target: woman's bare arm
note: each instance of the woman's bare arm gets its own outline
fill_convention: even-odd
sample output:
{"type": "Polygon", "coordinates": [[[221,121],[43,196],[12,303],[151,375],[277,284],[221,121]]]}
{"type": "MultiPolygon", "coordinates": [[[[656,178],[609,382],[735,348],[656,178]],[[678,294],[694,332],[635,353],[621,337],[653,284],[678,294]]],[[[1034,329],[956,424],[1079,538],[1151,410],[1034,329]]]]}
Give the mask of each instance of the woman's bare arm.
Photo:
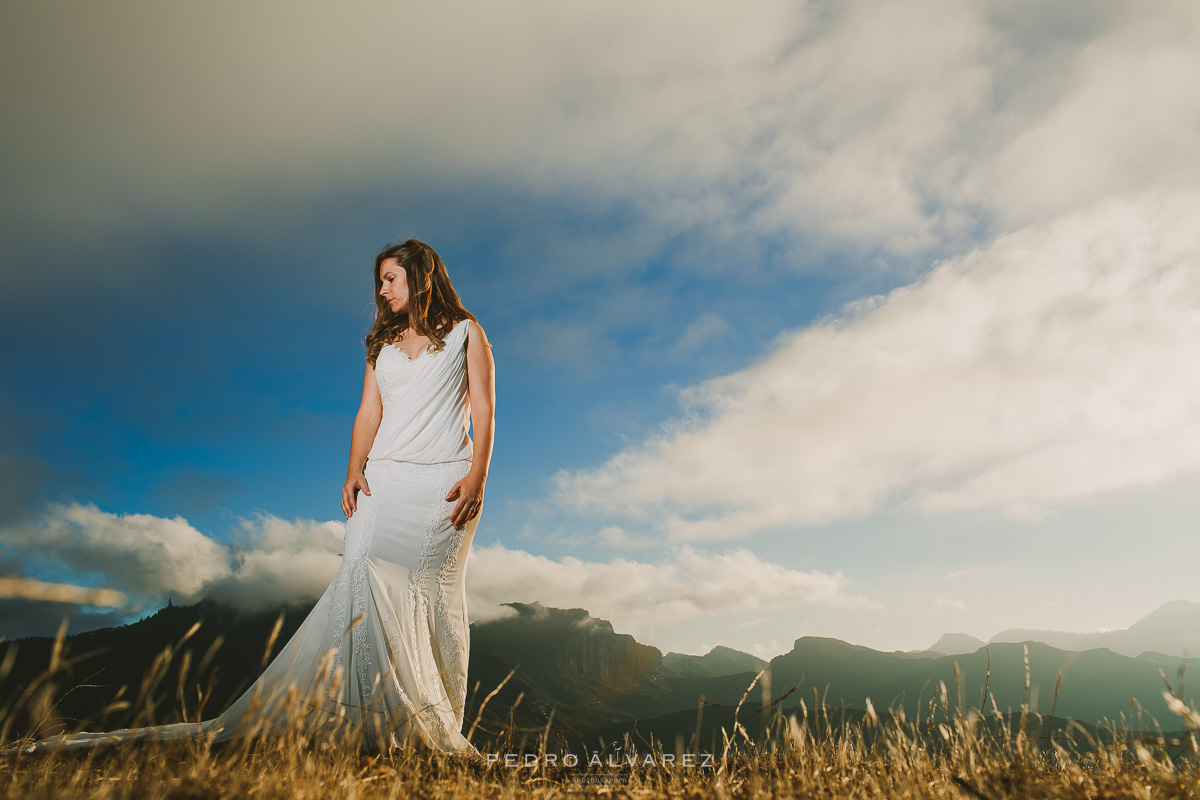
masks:
{"type": "Polygon", "coordinates": [[[446,500],[459,499],[450,518],[456,527],[460,527],[480,513],[494,442],[495,367],[490,344],[481,326],[471,320],[468,334],[467,357],[467,373],[473,435],[473,450],[471,471],[448,492],[446,500]]]}
{"type": "Polygon", "coordinates": [[[342,496],[342,509],[347,519],[356,511],[356,493],[360,488],[365,494],[370,495],[369,487],[365,478],[364,471],[368,455],[379,427],[382,416],[382,402],[373,365],[368,362],[365,372],[363,394],[353,427],[349,463],[342,496]]]}

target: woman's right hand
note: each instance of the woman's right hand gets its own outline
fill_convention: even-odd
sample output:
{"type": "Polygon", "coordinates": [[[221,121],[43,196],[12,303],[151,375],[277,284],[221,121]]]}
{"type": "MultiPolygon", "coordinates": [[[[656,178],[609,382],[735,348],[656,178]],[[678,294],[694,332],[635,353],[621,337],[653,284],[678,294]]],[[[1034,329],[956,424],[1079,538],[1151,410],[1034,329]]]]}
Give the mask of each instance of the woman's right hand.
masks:
{"type": "Polygon", "coordinates": [[[362,473],[357,473],[347,477],[347,479],[343,487],[342,498],[342,510],[348,520],[356,510],[356,493],[360,488],[368,497],[371,494],[365,477],[362,473]]]}

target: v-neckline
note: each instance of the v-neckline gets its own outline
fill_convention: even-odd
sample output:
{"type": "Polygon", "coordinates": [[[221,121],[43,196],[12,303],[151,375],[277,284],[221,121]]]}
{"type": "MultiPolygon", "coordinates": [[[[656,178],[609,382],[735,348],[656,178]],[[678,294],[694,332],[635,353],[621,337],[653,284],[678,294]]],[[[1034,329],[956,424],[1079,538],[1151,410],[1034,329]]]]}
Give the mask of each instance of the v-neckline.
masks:
{"type": "MultiPolygon", "coordinates": [[[[423,358],[429,353],[429,348],[433,343],[431,339],[423,350],[415,357],[409,355],[398,342],[389,342],[388,344],[393,347],[406,357],[410,362],[414,362],[423,358]]],[[[447,337],[462,324],[469,320],[463,319],[454,325],[447,334],[447,337]]]]}
{"type": "Polygon", "coordinates": [[[414,362],[423,358],[428,352],[429,344],[425,346],[424,350],[415,357],[411,356],[405,351],[401,345],[395,342],[388,343],[397,350],[411,362],[414,362]]]}

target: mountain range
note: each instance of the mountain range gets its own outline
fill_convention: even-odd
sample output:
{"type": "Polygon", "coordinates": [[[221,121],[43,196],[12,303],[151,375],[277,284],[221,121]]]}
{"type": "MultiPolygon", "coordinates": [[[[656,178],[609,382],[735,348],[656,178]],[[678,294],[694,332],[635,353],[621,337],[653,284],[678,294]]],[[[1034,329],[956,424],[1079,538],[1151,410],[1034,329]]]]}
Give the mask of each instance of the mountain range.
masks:
{"type": "MultiPolygon", "coordinates": [[[[1149,649],[1132,656],[1101,646],[1076,651],[1037,641],[994,641],[960,654],[931,651],[885,652],[814,635],[798,638],[791,650],[768,661],[722,646],[702,656],[666,653],[613,630],[611,623],[591,616],[586,610],[549,608],[538,603],[511,603],[512,615],[471,625],[467,726],[479,718],[479,740],[503,741],[509,747],[549,734],[552,742],[593,744],[652,734],[661,742],[717,742],[719,726],[731,729],[735,706],[745,701],[738,718],[743,724],[763,724],[770,715],[757,713],[774,699],[785,715],[813,715],[814,708],[837,711],[844,719],[860,718],[869,701],[881,715],[902,712],[909,719],[928,718],[946,686],[946,712],[1018,713],[1026,700],[1031,709],[1057,719],[1073,718],[1089,727],[1110,721],[1119,727],[1174,730],[1183,727],[1163,699],[1164,677],[1190,702],[1196,693],[1185,692],[1186,660],[1149,649]],[[746,690],[764,668],[769,667],[751,693],[746,690]],[[1025,692],[1027,652],[1030,690],[1025,692]],[[501,686],[482,710],[483,700],[501,686]]],[[[169,606],[132,625],[66,636],[58,657],[57,690],[48,723],[38,733],[73,727],[86,719],[93,730],[216,715],[259,675],[267,662],[264,649],[277,620],[283,620],[271,652],[278,652],[310,610],[295,606],[274,612],[243,614],[208,600],[190,606],[169,606]],[[146,686],[142,679],[156,659],[173,647],[172,665],[156,685],[146,686]],[[124,698],[141,708],[149,698],[154,713],[136,720],[132,710],[109,706],[124,685],[124,698]],[[178,644],[197,622],[200,625],[182,644],[178,644]]],[[[37,637],[0,644],[0,709],[23,697],[54,658],[55,640],[37,637]]],[[[1171,603],[1127,630],[1103,634],[1124,645],[1141,641],[1168,646],[1186,633],[1200,605],[1171,603]],[[1177,619],[1186,629],[1183,635],[1165,623],[1177,619]]],[[[9,723],[8,737],[32,731],[36,720],[29,714],[0,714],[9,723]]],[[[970,643],[960,638],[944,638],[938,644],[970,643]]]]}
{"type": "Polygon", "coordinates": [[[1200,648],[1200,603],[1185,601],[1173,601],[1164,604],[1126,629],[1088,633],[1076,633],[1048,630],[1013,628],[1002,631],[986,642],[966,634],[952,633],[942,636],[929,650],[951,655],[973,652],[988,644],[1036,641],[1062,650],[1079,651],[1104,648],[1133,658],[1149,651],[1185,657],[1192,651],[1200,648]]]}

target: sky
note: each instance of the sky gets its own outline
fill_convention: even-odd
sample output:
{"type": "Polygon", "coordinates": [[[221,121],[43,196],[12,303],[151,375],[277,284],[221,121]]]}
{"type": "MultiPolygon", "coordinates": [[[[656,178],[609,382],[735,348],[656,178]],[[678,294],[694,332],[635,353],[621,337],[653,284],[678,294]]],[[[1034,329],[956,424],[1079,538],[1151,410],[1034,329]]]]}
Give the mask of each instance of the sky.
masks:
{"type": "Polygon", "coordinates": [[[54,633],[65,614],[72,632],[134,620],[166,604],[212,596],[248,609],[318,597],[338,567],[344,528],[339,506],[373,307],[372,257],[386,244],[415,236],[433,245],[495,348],[496,448],[467,574],[470,618],[496,618],[510,601],[583,608],[662,651],[703,653],[718,643],[771,658],[811,634],[887,650],[928,648],[946,631],[988,638],[1013,627],[1089,632],[1126,627],[1169,600],[1200,600],[1195,520],[1200,518],[1200,154],[1200,7],[1190,2],[786,2],[236,3],[114,2],[7,4],[0,10],[0,176],[0,573],[119,590],[128,600],[118,609],[0,600],[0,637],[54,633]]]}

